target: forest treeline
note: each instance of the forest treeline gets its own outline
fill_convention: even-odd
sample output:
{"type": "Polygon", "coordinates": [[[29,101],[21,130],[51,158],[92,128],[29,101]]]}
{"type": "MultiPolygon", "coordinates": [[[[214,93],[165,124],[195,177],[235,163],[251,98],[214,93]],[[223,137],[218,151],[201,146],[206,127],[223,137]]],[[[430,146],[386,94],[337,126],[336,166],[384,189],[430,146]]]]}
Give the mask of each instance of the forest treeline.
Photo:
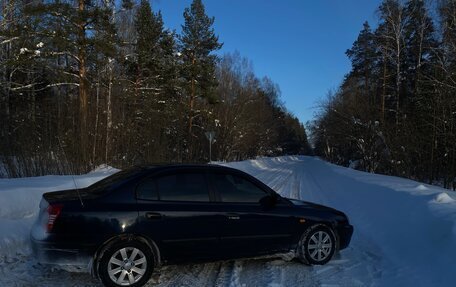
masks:
{"type": "Polygon", "coordinates": [[[7,176],[20,176],[85,172],[103,162],[121,168],[136,164],[163,162],[207,162],[209,158],[209,142],[205,135],[209,131],[215,132],[215,141],[212,146],[212,160],[239,160],[260,156],[310,153],[305,129],[298,119],[288,112],[281,101],[279,87],[269,78],[259,78],[254,74],[251,63],[237,52],[221,56],[217,54],[222,45],[213,27],[214,18],[207,15],[202,0],[195,0],[183,13],[184,24],[180,33],[165,28],[160,11],[154,12],[147,0],[135,1],[59,0],[0,0],[0,157],[7,176]]]}
{"type": "Polygon", "coordinates": [[[311,128],[317,154],[335,163],[371,172],[395,175],[443,184],[447,188],[456,189],[456,0],[427,1],[417,0],[402,1],[396,0],[383,0],[378,10],[378,21],[375,30],[366,22],[353,45],[346,53],[352,64],[352,69],[346,76],[340,87],[329,95],[328,99],[321,104],[321,108],[311,128]]]}

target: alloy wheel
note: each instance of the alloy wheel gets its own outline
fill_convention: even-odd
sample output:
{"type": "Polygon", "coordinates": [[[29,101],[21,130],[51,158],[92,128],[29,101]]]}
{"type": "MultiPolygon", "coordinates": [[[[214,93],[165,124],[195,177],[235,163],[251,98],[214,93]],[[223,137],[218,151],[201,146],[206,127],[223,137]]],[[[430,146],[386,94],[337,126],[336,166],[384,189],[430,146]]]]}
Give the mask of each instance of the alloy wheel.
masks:
{"type": "Polygon", "coordinates": [[[139,281],[143,276],[146,272],[147,268],[147,259],[143,252],[137,248],[133,247],[124,247],[115,252],[111,257],[108,263],[107,268],[108,274],[111,280],[115,283],[122,286],[130,286],[139,281]]]}
{"type": "Polygon", "coordinates": [[[329,257],[333,247],[333,243],[330,236],[327,232],[321,230],[314,233],[310,238],[308,242],[307,247],[308,253],[312,260],[318,261],[323,261],[329,257]]]}

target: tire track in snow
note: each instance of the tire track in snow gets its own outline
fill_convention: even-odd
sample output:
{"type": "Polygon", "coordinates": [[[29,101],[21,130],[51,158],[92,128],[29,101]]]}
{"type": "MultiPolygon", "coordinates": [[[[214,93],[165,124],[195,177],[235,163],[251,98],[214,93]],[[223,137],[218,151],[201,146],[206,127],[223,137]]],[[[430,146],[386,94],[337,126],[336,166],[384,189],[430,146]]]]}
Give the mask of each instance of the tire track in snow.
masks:
{"type": "Polygon", "coordinates": [[[212,282],[214,281],[217,274],[218,263],[207,263],[205,264],[196,264],[176,265],[172,265],[161,267],[158,271],[159,273],[158,282],[149,282],[149,286],[171,287],[178,286],[187,287],[196,286],[213,286],[212,282]]]}
{"type": "MultiPolygon", "coordinates": [[[[375,286],[375,280],[379,279],[382,275],[381,268],[382,260],[380,248],[377,246],[367,237],[358,230],[355,230],[350,246],[346,249],[335,255],[335,258],[326,265],[314,267],[317,271],[324,275],[321,280],[323,286],[375,286]],[[359,275],[354,278],[353,274],[359,275]],[[340,259],[343,254],[344,259],[340,259]]],[[[340,188],[340,186],[333,187],[334,181],[325,180],[333,177],[325,167],[325,163],[313,158],[304,162],[300,168],[300,170],[305,176],[308,188],[301,190],[302,199],[330,206],[337,206],[337,197],[332,197],[334,189],[340,188]],[[310,199],[305,199],[306,193],[310,199]]]]}
{"type": "Polygon", "coordinates": [[[222,287],[227,287],[230,285],[231,279],[233,275],[234,263],[234,261],[223,261],[225,262],[220,262],[220,265],[218,274],[213,286],[222,287]]]}

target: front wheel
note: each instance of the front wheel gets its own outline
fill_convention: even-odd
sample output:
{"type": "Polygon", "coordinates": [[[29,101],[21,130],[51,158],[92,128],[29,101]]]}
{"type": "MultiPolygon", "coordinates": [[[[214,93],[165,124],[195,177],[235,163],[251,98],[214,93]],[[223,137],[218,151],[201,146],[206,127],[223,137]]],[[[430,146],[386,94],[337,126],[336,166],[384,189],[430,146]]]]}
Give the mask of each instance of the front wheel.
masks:
{"type": "Polygon", "coordinates": [[[336,238],[334,233],[331,228],[321,224],[317,224],[310,227],[303,235],[298,245],[298,256],[301,261],[306,264],[313,265],[323,265],[330,261],[336,250],[336,238]]]}
{"type": "Polygon", "coordinates": [[[116,243],[111,246],[105,251],[100,259],[99,270],[100,279],[105,286],[113,287],[126,286],[135,287],[144,286],[150,278],[154,268],[153,253],[147,245],[141,242],[135,241],[123,242],[116,243]]]}

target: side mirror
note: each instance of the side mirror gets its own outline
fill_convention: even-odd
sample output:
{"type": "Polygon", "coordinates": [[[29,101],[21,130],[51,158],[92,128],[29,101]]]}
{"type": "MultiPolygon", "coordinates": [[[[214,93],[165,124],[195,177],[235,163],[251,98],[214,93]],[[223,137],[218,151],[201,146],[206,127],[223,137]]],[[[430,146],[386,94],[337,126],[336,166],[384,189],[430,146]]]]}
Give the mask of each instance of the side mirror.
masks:
{"type": "Polygon", "coordinates": [[[259,203],[264,209],[268,209],[272,208],[276,204],[277,200],[274,196],[270,195],[267,195],[260,199],[259,203]]]}

